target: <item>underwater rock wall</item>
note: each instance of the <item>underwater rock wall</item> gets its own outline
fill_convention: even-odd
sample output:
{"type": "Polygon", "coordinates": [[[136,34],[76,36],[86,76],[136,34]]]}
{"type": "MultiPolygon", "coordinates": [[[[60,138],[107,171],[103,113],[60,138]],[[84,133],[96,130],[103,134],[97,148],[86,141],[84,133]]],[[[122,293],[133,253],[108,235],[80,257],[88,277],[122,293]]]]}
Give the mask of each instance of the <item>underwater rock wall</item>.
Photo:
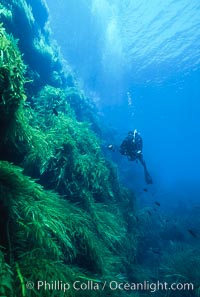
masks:
{"type": "Polygon", "coordinates": [[[57,47],[49,42],[49,30],[47,26],[45,27],[46,22],[48,18],[48,11],[44,2],[38,1],[27,1],[23,0],[11,1],[2,1],[3,5],[1,11],[1,18],[7,30],[7,32],[12,33],[13,36],[19,40],[18,44],[19,48],[23,54],[23,59],[30,69],[29,70],[28,74],[34,81],[34,90],[48,83],[52,84],[56,86],[60,86],[64,84],[65,79],[62,73],[62,67],[61,62],[59,59],[59,53],[57,47]]]}
{"type": "MultiPolygon", "coordinates": [[[[25,296],[52,296],[52,290],[37,289],[37,281],[42,280],[49,282],[59,280],[72,283],[79,280],[83,282],[94,281],[99,284],[106,280],[120,280],[122,275],[128,279],[132,277],[133,265],[137,248],[133,195],[120,186],[113,166],[106,161],[101,151],[101,143],[97,133],[99,129],[94,116],[94,107],[90,101],[78,87],[73,75],[64,68],[56,44],[50,40],[50,31],[47,24],[48,10],[43,0],[0,1],[0,20],[2,24],[0,30],[0,186],[0,295],[12,297],[25,296]],[[28,291],[25,285],[29,281],[34,282],[35,287],[28,291]]],[[[88,291],[77,291],[71,288],[67,291],[67,296],[88,296],[88,291]]],[[[107,289],[103,292],[92,290],[89,296],[107,296],[111,292],[107,289]]],[[[126,296],[126,293],[114,291],[111,296],[126,296]]],[[[65,292],[61,290],[58,296],[65,296],[65,292]]]]}

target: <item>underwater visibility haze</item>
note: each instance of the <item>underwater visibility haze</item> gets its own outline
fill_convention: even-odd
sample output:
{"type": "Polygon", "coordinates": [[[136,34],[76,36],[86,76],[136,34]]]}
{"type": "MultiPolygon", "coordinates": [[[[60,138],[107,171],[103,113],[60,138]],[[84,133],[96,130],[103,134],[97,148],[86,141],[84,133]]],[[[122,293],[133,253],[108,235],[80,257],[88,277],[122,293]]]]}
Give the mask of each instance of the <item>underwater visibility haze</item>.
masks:
{"type": "Polygon", "coordinates": [[[200,104],[199,100],[200,42],[200,1],[175,1],[171,0],[163,1],[116,1],[97,0],[91,1],[64,1],[58,2],[49,0],[48,4],[50,9],[51,23],[55,37],[59,42],[63,54],[70,63],[87,88],[94,92],[97,101],[104,116],[104,121],[114,129],[119,143],[129,130],[136,128],[141,132],[144,139],[144,149],[156,182],[160,186],[168,188],[172,187],[180,193],[182,184],[192,187],[200,182],[199,168],[200,164],[199,149],[199,120],[200,104]]]}
{"type": "Polygon", "coordinates": [[[103,296],[124,297],[129,296],[200,297],[200,117],[200,0],[148,0],[0,0],[0,224],[0,297],[51,297],[103,296]],[[136,129],[140,133],[127,133],[136,129]]]}

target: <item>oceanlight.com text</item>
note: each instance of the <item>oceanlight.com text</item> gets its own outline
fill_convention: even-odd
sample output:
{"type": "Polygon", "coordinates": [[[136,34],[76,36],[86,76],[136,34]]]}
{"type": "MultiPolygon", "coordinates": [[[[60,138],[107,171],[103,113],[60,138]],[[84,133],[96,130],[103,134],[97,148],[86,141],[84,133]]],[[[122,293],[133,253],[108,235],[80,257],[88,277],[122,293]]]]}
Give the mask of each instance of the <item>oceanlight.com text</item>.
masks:
{"type": "Polygon", "coordinates": [[[78,280],[73,282],[66,282],[58,280],[53,281],[40,280],[36,282],[28,281],[26,284],[26,289],[31,290],[34,288],[39,291],[59,291],[66,292],[70,290],[81,291],[103,291],[106,289],[112,291],[148,291],[152,293],[159,291],[194,291],[194,283],[175,283],[162,282],[158,281],[156,282],[144,281],[139,283],[129,282],[107,281],[82,281],[78,280]]]}
{"type": "Polygon", "coordinates": [[[170,290],[175,291],[182,291],[180,290],[187,291],[194,290],[194,286],[193,283],[174,283],[170,284],[166,282],[159,282],[161,281],[153,282],[145,281],[141,283],[120,283],[115,281],[111,281],[109,284],[109,286],[111,290],[115,290],[134,291],[149,291],[153,293],[156,291],[166,291],[170,290]]]}

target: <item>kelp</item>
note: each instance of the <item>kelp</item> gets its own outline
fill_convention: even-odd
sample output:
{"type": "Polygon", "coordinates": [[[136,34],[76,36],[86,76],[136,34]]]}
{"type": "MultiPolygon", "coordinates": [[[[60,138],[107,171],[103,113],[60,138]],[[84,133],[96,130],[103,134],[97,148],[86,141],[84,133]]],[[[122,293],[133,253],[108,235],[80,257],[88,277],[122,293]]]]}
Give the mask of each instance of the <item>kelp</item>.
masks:
{"type": "Polygon", "coordinates": [[[80,121],[85,121],[90,122],[93,128],[97,133],[101,133],[101,131],[98,124],[97,119],[95,116],[96,108],[93,102],[84,94],[83,90],[81,90],[75,86],[71,86],[69,85],[66,89],[66,97],[68,102],[72,108],[75,112],[77,120],[80,121]]]}
{"type": "Polygon", "coordinates": [[[11,269],[9,265],[7,264],[6,264],[3,252],[0,249],[0,296],[8,296],[13,297],[13,277],[11,269]]]}
{"type": "Polygon", "coordinates": [[[50,152],[46,154],[47,157],[43,164],[37,161],[37,157],[32,154],[26,156],[24,168],[28,170],[28,174],[32,175],[31,171],[26,168],[33,168],[36,166],[41,167],[37,169],[41,174],[42,182],[48,181],[46,186],[56,189],[60,194],[69,196],[75,201],[80,200],[80,197],[86,197],[85,193],[89,191],[95,199],[101,202],[113,199],[113,193],[109,181],[109,171],[106,166],[106,163],[101,153],[101,145],[99,140],[92,130],[89,124],[85,122],[78,122],[74,112],[68,103],[65,91],[51,86],[45,86],[33,100],[33,108],[31,122],[32,128],[37,127],[42,132],[50,152]]]}
{"type": "Polygon", "coordinates": [[[13,272],[16,263],[18,263],[24,278],[29,279],[31,273],[32,280],[38,280],[38,265],[40,264],[40,273],[44,280],[47,272],[48,274],[47,265],[52,270],[55,262],[59,266],[67,265],[67,267],[73,264],[77,267],[79,266],[79,272],[88,270],[92,273],[98,273],[105,277],[114,273],[117,265],[120,265],[120,258],[117,258],[116,253],[117,246],[122,245],[122,241],[123,229],[116,220],[115,215],[110,213],[110,211],[100,204],[94,204],[93,209],[93,214],[89,215],[80,208],[61,198],[55,193],[51,191],[46,191],[38,184],[23,174],[21,169],[4,161],[0,163],[0,179],[1,207],[7,214],[7,222],[4,221],[4,228],[3,232],[7,237],[4,244],[9,254],[9,263],[13,272]],[[41,265],[46,260],[46,265],[41,265]]]}
{"type": "MultiPolygon", "coordinates": [[[[64,86],[66,82],[64,72],[62,68],[61,57],[57,45],[53,45],[53,42],[50,42],[50,28],[44,24],[47,22],[48,12],[45,1],[34,1],[18,0],[20,1],[10,0],[7,1],[1,0],[2,6],[0,6],[0,20],[4,25],[7,31],[8,32],[13,34],[13,36],[19,40],[19,48],[24,55],[23,57],[25,62],[30,68],[30,72],[32,71],[38,79],[36,85],[34,82],[27,84],[27,91],[31,94],[33,86],[35,90],[39,90],[44,85],[48,83],[54,84],[56,86],[64,86]]],[[[31,78],[31,76],[27,75],[31,78]]]]}
{"type": "Polygon", "coordinates": [[[10,22],[12,19],[12,13],[11,9],[8,8],[11,8],[4,5],[6,4],[3,0],[3,5],[1,2],[0,5],[0,22],[10,22]]]}
{"type": "MultiPolygon", "coordinates": [[[[25,86],[34,85],[25,75],[33,80],[37,77],[36,84],[40,81],[40,75],[43,70],[37,75],[37,70],[31,68],[31,63],[26,67],[23,61],[22,56],[13,37],[0,27],[1,38],[0,83],[0,112],[1,132],[0,153],[1,159],[7,161],[0,161],[0,226],[2,231],[0,235],[0,244],[2,248],[0,255],[1,262],[0,269],[0,292],[6,296],[58,296],[57,292],[47,291],[39,291],[35,288],[27,291],[25,284],[30,280],[36,283],[40,279],[50,281],[55,279],[68,280],[72,282],[79,279],[87,281],[94,280],[101,282],[105,280],[120,280],[120,273],[126,274],[127,255],[126,248],[130,252],[129,257],[135,257],[136,242],[132,248],[130,241],[134,232],[130,220],[132,209],[129,211],[121,209],[127,207],[133,197],[122,189],[117,180],[112,167],[105,159],[101,151],[101,141],[93,129],[95,123],[91,115],[92,107],[88,100],[73,82],[73,87],[59,88],[43,81],[36,89],[28,92],[28,98],[26,102],[25,86]]],[[[38,33],[34,33],[33,21],[35,17],[30,5],[23,1],[13,1],[13,21],[18,21],[16,11],[21,10],[21,15],[27,23],[28,47],[33,53],[37,52],[41,59],[46,55],[45,63],[50,61],[55,67],[55,63],[52,50],[46,39],[38,33]],[[33,41],[33,35],[38,42],[36,47],[33,41]]],[[[88,296],[88,292],[69,290],[66,296],[88,296]]],[[[59,71],[59,67],[55,68],[48,65],[49,76],[62,76],[59,71]]],[[[105,292],[95,291],[90,292],[90,296],[109,296],[111,292],[107,289],[105,292]]],[[[125,296],[128,294],[115,291],[111,296],[125,296]]],[[[59,292],[59,296],[64,296],[64,292],[59,292]]],[[[21,47],[25,44],[20,40],[21,47]]],[[[38,68],[40,64],[36,58],[38,68]]]]}
{"type": "Polygon", "coordinates": [[[23,62],[21,55],[17,47],[16,42],[12,36],[7,34],[2,26],[0,28],[0,50],[1,48],[0,57],[0,103],[1,125],[6,124],[11,121],[14,117],[16,112],[20,105],[22,101],[26,99],[26,96],[24,90],[24,86],[25,78],[24,80],[25,66],[23,62]]]}
{"type": "Polygon", "coordinates": [[[35,18],[41,27],[42,28],[44,27],[46,22],[47,22],[48,18],[48,8],[46,2],[42,0],[43,1],[37,0],[27,0],[27,2],[31,7],[33,14],[35,18]]]}

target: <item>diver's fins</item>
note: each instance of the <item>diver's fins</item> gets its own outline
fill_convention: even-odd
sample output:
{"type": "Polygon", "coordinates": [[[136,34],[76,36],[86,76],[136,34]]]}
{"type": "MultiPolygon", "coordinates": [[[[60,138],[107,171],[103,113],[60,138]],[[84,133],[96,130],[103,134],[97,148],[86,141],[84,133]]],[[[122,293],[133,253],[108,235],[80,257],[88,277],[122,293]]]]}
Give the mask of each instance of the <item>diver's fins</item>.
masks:
{"type": "Polygon", "coordinates": [[[146,169],[145,171],[145,180],[147,184],[153,184],[153,180],[151,176],[150,175],[146,169]]]}
{"type": "Polygon", "coordinates": [[[145,179],[146,183],[149,184],[153,184],[153,180],[149,173],[147,169],[146,164],[147,163],[143,162],[144,169],[145,179]]]}

